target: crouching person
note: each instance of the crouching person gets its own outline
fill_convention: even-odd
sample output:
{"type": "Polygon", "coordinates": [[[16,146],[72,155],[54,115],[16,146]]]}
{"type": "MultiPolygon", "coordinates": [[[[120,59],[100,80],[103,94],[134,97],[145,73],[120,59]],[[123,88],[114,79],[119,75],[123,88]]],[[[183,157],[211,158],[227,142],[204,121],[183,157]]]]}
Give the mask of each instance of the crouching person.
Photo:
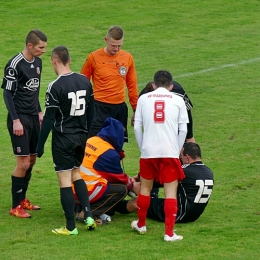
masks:
{"type": "MultiPolygon", "coordinates": [[[[97,224],[106,223],[112,220],[110,217],[114,215],[116,211],[124,214],[136,211],[136,206],[135,199],[128,201],[124,200],[130,190],[139,195],[140,186],[140,182],[136,182],[133,178],[129,177],[123,170],[121,166],[121,160],[125,157],[122,149],[124,142],[124,129],[122,124],[117,120],[110,117],[105,120],[105,121],[101,130],[97,135],[88,139],[86,144],[84,158],[81,166],[80,167],[80,173],[87,186],[88,190],[91,208],[92,213],[97,224]]],[[[80,205],[77,209],[76,219],[80,221],[81,219],[81,209],[80,205]]],[[[76,194],[74,192],[76,200],[77,200],[76,194]]]]}

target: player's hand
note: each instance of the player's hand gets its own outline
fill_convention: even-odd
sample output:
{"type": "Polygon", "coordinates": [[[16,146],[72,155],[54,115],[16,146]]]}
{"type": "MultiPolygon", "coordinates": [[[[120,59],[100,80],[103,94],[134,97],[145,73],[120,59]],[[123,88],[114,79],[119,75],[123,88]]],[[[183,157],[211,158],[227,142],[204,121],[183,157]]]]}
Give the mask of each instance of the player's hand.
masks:
{"type": "Polygon", "coordinates": [[[141,188],[140,183],[141,182],[134,182],[133,184],[132,191],[137,195],[139,195],[140,191],[140,186],[141,188]]]}
{"type": "Polygon", "coordinates": [[[40,112],[38,113],[40,126],[41,127],[43,119],[43,115],[42,112],[40,112]]]}
{"type": "Polygon", "coordinates": [[[18,136],[22,136],[24,134],[24,130],[23,126],[20,121],[19,119],[15,119],[17,120],[13,120],[13,134],[18,136]]]}
{"type": "Polygon", "coordinates": [[[140,177],[139,172],[138,174],[132,177],[132,182],[140,182],[140,177]]]}

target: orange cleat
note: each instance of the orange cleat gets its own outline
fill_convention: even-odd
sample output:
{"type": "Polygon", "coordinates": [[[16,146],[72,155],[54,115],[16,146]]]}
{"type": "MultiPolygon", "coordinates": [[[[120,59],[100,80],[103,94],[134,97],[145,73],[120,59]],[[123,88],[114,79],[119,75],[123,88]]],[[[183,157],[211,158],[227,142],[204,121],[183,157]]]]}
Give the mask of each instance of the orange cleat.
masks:
{"type": "Polygon", "coordinates": [[[26,198],[20,202],[21,206],[23,209],[32,210],[40,210],[40,207],[36,205],[34,205],[26,198]]]}

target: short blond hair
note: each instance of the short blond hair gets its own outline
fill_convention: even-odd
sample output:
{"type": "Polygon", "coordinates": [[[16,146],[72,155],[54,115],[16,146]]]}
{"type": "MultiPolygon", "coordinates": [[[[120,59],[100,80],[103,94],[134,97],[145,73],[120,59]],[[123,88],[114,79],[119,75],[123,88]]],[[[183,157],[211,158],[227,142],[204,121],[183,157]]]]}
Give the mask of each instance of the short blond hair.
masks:
{"type": "Polygon", "coordinates": [[[111,38],[115,40],[121,40],[123,38],[124,34],[124,33],[121,27],[117,26],[111,26],[108,31],[107,34],[107,38],[111,38]]]}

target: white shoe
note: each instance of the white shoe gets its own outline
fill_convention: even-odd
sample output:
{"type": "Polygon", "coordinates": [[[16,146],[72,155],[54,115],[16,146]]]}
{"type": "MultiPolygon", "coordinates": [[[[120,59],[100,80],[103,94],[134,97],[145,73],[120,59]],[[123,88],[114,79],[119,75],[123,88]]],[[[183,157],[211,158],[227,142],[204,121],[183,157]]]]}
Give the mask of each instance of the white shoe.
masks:
{"type": "Polygon", "coordinates": [[[100,214],[100,218],[102,221],[111,222],[111,217],[110,216],[106,214],[102,214],[101,216],[100,214]]]}
{"type": "Polygon", "coordinates": [[[131,225],[132,229],[136,230],[139,234],[146,234],[146,226],[140,227],[138,227],[137,222],[138,224],[138,220],[133,220],[135,221],[132,221],[131,225]]]}
{"type": "Polygon", "coordinates": [[[182,240],[183,238],[183,236],[179,235],[178,236],[175,232],[174,235],[171,237],[167,235],[164,235],[164,241],[168,242],[172,242],[182,240]]]}

